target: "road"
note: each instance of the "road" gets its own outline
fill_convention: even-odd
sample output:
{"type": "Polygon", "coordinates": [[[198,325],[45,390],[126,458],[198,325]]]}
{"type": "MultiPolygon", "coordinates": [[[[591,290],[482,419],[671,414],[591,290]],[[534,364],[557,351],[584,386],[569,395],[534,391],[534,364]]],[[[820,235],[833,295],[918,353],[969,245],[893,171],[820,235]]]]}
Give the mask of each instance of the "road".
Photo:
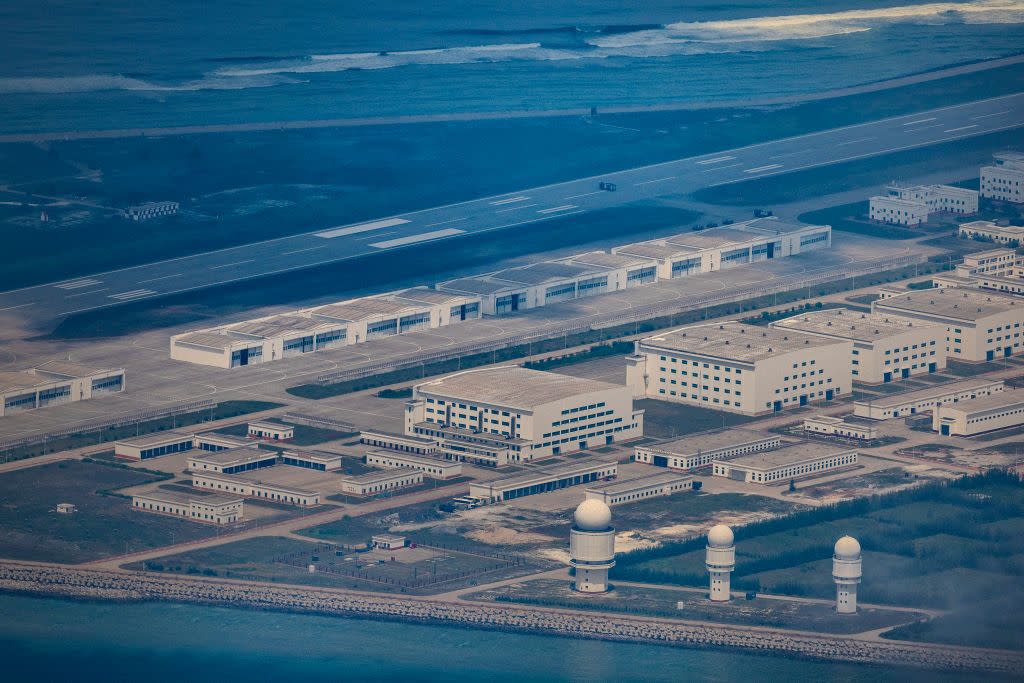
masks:
{"type": "Polygon", "coordinates": [[[999,97],[682,159],[386,217],[377,220],[311,232],[0,293],[0,314],[12,315],[31,326],[43,327],[68,315],[310,267],[424,243],[499,230],[605,209],[656,197],[685,194],[701,189],[756,179],[1011,129],[1024,125],[1024,93],[999,97]],[[619,189],[613,192],[598,190],[599,181],[614,182],[619,189]]]}

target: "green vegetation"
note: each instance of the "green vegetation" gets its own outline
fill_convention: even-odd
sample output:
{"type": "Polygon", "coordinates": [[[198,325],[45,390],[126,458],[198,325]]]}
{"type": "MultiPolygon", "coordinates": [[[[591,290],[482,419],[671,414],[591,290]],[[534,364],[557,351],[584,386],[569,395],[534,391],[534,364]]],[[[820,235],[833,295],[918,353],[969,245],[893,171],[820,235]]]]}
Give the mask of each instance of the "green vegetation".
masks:
{"type": "Polygon", "coordinates": [[[526,368],[541,370],[549,370],[574,364],[611,356],[625,355],[633,352],[634,343],[626,341],[615,341],[610,344],[599,344],[583,350],[560,356],[554,356],[535,361],[529,361],[523,364],[526,368]]]}
{"type": "MultiPolygon", "coordinates": [[[[350,437],[357,433],[300,425],[293,425],[294,435],[292,439],[286,442],[268,442],[264,445],[281,449],[285,449],[291,446],[311,446],[350,437]]],[[[246,436],[248,432],[248,424],[237,424],[217,430],[217,433],[235,436],[246,436]]],[[[270,422],[283,423],[279,420],[271,419],[270,422]]]]}
{"type": "MultiPolygon", "coordinates": [[[[1022,601],[1021,577],[1024,573],[1024,485],[1017,476],[995,470],[951,482],[937,482],[890,494],[854,500],[740,527],[737,531],[737,567],[732,584],[738,589],[829,599],[835,591],[831,576],[832,543],[846,533],[858,538],[864,550],[865,577],[859,596],[864,603],[891,604],[952,610],[956,613],[977,603],[1004,599],[1022,601]]],[[[699,586],[707,582],[703,564],[703,537],[620,555],[616,572],[617,579],[699,586]]],[[[975,634],[994,633],[1004,621],[972,621],[975,634]]],[[[1024,614],[1018,612],[1017,625],[1024,628],[1024,614]]]]}
{"type": "Polygon", "coordinates": [[[400,399],[411,398],[413,393],[412,387],[403,387],[396,389],[388,388],[377,392],[376,397],[390,399],[400,399]]]}
{"type": "Polygon", "coordinates": [[[208,409],[145,421],[119,427],[111,427],[100,430],[46,440],[41,442],[18,446],[3,452],[4,461],[19,460],[49,453],[112,442],[117,440],[150,433],[187,427],[204,423],[277,408],[283,404],[263,401],[243,400],[230,400],[219,403],[208,409]]]}
{"type": "Polygon", "coordinates": [[[908,622],[926,616],[921,613],[870,608],[862,610],[851,618],[846,615],[837,615],[830,604],[758,598],[751,600],[736,599],[726,604],[710,602],[703,591],[650,587],[613,583],[614,590],[604,594],[581,595],[573,590],[566,579],[538,579],[470,594],[468,598],[473,600],[590,610],[675,618],[719,623],[761,626],[827,633],[856,633],[908,622]]]}
{"type": "Polygon", "coordinates": [[[25,560],[70,563],[81,563],[127,552],[156,548],[170,544],[209,537],[217,533],[214,527],[171,517],[134,511],[124,496],[116,493],[116,489],[167,479],[169,475],[123,466],[111,466],[103,463],[68,460],[0,474],[0,557],[25,560]],[[65,502],[75,504],[79,510],[72,514],[59,514],[54,511],[57,504],[65,502]]]}
{"type": "Polygon", "coordinates": [[[918,290],[931,289],[934,285],[932,280],[928,279],[928,280],[913,282],[906,284],[907,288],[913,290],[918,290]]]}

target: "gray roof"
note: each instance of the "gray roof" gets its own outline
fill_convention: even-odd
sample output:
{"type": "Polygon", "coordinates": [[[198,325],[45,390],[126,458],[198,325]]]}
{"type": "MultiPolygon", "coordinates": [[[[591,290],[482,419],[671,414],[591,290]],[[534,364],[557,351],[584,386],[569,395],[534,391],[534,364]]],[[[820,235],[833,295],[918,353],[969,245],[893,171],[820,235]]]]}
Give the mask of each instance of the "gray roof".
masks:
{"type": "Polygon", "coordinates": [[[450,304],[469,297],[462,294],[435,290],[422,287],[418,287],[401,291],[396,294],[397,300],[404,302],[411,302],[415,304],[450,304]]]}
{"type": "Polygon", "coordinates": [[[264,338],[276,337],[292,332],[311,332],[323,326],[323,322],[302,316],[288,315],[283,315],[261,320],[247,321],[231,325],[226,328],[228,333],[235,333],[264,338]]]}
{"type": "Polygon", "coordinates": [[[245,346],[246,341],[231,337],[221,333],[215,332],[195,332],[185,334],[175,339],[175,343],[184,343],[216,349],[227,349],[236,346],[245,346]]]}
{"type": "Polygon", "coordinates": [[[617,465],[617,460],[596,460],[588,458],[584,458],[556,465],[532,467],[528,470],[489,481],[476,482],[477,486],[485,486],[497,489],[505,490],[517,488],[535,483],[540,483],[583,474],[617,465]]]}
{"type": "Polygon", "coordinates": [[[990,395],[960,401],[954,404],[943,404],[942,410],[948,409],[970,413],[988,412],[1006,408],[1016,407],[1024,404],[1024,391],[1007,389],[990,395]]]}
{"type": "Polygon", "coordinates": [[[555,281],[570,280],[591,273],[605,272],[605,269],[591,266],[573,265],[560,262],[544,262],[526,266],[498,271],[492,275],[493,279],[532,285],[538,285],[555,281]]]}
{"type": "Polygon", "coordinates": [[[586,488],[587,493],[591,491],[607,495],[619,495],[658,486],[662,486],[692,479],[692,475],[668,471],[632,479],[619,481],[602,485],[590,486],[586,488]]]}
{"type": "Polygon", "coordinates": [[[774,218],[758,218],[743,224],[743,229],[749,231],[772,234],[784,234],[802,231],[814,228],[823,228],[827,226],[792,223],[774,218]]]}
{"type": "Polygon", "coordinates": [[[495,281],[484,277],[466,277],[444,282],[437,285],[439,289],[443,290],[482,295],[491,295],[507,291],[519,291],[525,288],[521,285],[517,286],[508,282],[495,281]]]}
{"type": "Polygon", "coordinates": [[[890,314],[857,312],[842,308],[800,313],[772,323],[771,327],[853,340],[863,342],[872,342],[916,330],[923,330],[937,333],[944,330],[943,326],[922,321],[905,318],[890,314]]]}
{"type": "Polygon", "coordinates": [[[731,467],[735,467],[760,470],[769,470],[813,460],[817,460],[845,453],[855,452],[856,448],[838,448],[815,442],[796,442],[778,449],[742,455],[724,462],[731,467]]]}
{"type": "Polygon", "coordinates": [[[624,254],[633,255],[646,258],[660,259],[670,259],[682,256],[690,256],[700,251],[691,247],[684,247],[677,245],[669,245],[659,241],[652,241],[625,245],[612,250],[617,254],[624,254]]]}
{"type": "Polygon", "coordinates": [[[910,403],[915,403],[978,390],[985,390],[996,385],[1003,385],[1002,380],[966,380],[957,382],[948,383],[908,392],[893,394],[867,400],[858,400],[856,404],[870,405],[876,408],[895,408],[910,403]]]}
{"type": "Polygon", "coordinates": [[[691,456],[700,453],[712,452],[749,444],[769,442],[779,440],[779,436],[755,430],[731,427],[692,434],[675,440],[641,446],[645,450],[667,453],[677,457],[691,456]]]}
{"type": "Polygon", "coordinates": [[[249,447],[234,448],[218,451],[209,451],[198,449],[194,449],[188,453],[188,458],[222,466],[229,466],[277,457],[277,452],[269,449],[260,449],[253,446],[249,447]]]}
{"type": "Polygon", "coordinates": [[[52,380],[40,377],[28,372],[22,372],[0,371],[0,392],[7,392],[22,389],[26,389],[51,383],[52,380]]]}
{"type": "Polygon", "coordinates": [[[220,505],[242,502],[243,498],[239,496],[230,496],[218,494],[203,495],[202,493],[188,493],[156,488],[150,490],[132,494],[136,497],[174,504],[182,504],[187,505],[194,501],[201,504],[220,505]]]}
{"type": "Polygon", "coordinates": [[[653,266],[654,264],[650,259],[641,257],[618,254],[613,254],[602,252],[589,252],[591,253],[581,254],[565,259],[565,262],[587,266],[596,266],[608,268],[628,268],[642,266],[653,266]]]}
{"type": "Polygon", "coordinates": [[[84,378],[106,373],[123,372],[123,369],[112,369],[92,366],[88,366],[69,361],[59,360],[50,360],[39,365],[35,368],[36,372],[46,375],[51,375],[62,378],[84,378]]]}
{"type": "Polygon", "coordinates": [[[584,394],[610,390],[626,390],[623,386],[560,374],[529,369],[518,366],[507,366],[465,371],[416,385],[416,395],[425,394],[528,411],[538,406],[584,394]]]}
{"type": "Polygon", "coordinates": [[[116,440],[115,444],[119,443],[135,447],[145,447],[189,439],[194,438],[190,432],[172,430],[170,431],[162,431],[116,440]]]}
{"type": "Polygon", "coordinates": [[[735,362],[752,363],[783,353],[847,342],[818,338],[771,328],[760,327],[732,321],[730,322],[688,326],[643,339],[641,344],[646,347],[693,354],[735,362]]]}
{"type": "Polygon", "coordinates": [[[952,287],[948,288],[935,288],[913,292],[873,302],[874,309],[913,315],[929,315],[944,319],[961,320],[971,322],[991,316],[1016,310],[1024,316],[1024,302],[1017,296],[987,291],[952,287]]]}
{"type": "Polygon", "coordinates": [[[353,322],[390,316],[395,316],[409,312],[424,310],[426,306],[416,303],[405,301],[392,301],[381,298],[368,298],[325,305],[312,310],[310,314],[340,321],[353,322]]]}

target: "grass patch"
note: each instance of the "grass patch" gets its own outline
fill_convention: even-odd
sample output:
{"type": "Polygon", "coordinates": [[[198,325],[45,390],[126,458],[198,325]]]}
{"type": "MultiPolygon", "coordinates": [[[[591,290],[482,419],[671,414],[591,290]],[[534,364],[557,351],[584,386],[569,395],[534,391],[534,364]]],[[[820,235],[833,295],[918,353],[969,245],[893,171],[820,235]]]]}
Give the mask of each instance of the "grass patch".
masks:
{"type": "Polygon", "coordinates": [[[633,352],[634,346],[632,342],[622,341],[615,341],[609,344],[594,345],[587,349],[560,356],[555,356],[535,361],[529,361],[523,364],[526,368],[540,370],[548,370],[606,357],[629,354],[633,352]]]}
{"type": "Polygon", "coordinates": [[[376,396],[380,398],[391,399],[400,399],[411,398],[413,394],[413,387],[404,387],[397,389],[384,389],[376,393],[376,396]]]}

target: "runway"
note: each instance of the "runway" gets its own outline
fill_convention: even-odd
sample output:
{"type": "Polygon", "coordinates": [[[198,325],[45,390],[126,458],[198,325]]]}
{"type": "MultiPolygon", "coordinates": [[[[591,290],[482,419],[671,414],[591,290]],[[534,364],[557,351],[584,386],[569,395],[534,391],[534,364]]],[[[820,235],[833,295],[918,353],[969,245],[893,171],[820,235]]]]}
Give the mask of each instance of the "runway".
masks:
{"type": "Polygon", "coordinates": [[[783,174],[1011,129],[1024,125],[1024,93],[1004,96],[682,159],[391,216],[356,224],[327,227],[311,232],[0,293],[0,315],[13,315],[29,326],[42,327],[68,315],[307,268],[424,243],[499,230],[619,206],[644,199],[689,193],[701,189],[783,174]],[[615,183],[615,192],[599,189],[601,182],[615,183]]]}

